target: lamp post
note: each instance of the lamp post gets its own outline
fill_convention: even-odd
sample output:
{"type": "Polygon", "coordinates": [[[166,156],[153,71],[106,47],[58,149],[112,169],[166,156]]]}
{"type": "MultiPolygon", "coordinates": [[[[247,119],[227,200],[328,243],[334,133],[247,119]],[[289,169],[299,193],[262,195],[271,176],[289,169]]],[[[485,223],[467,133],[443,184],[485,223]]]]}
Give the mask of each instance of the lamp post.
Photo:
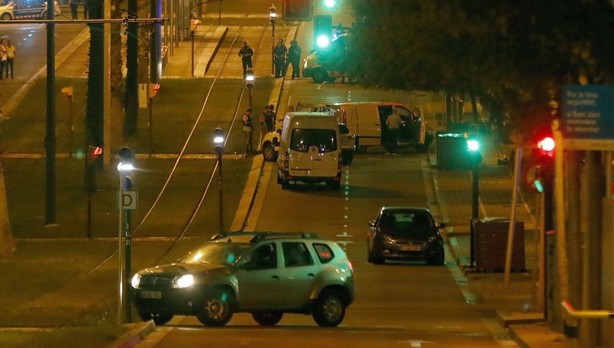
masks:
{"type": "Polygon", "coordinates": [[[470,240],[470,267],[473,268],[475,259],[475,223],[479,217],[479,213],[478,209],[479,205],[479,165],[481,161],[480,144],[478,140],[470,137],[467,141],[467,149],[471,160],[472,168],[472,211],[470,233],[471,231],[470,240]]]}
{"type": "Polygon", "coordinates": [[[250,69],[246,71],[246,79],[245,77],[246,85],[247,89],[248,87],[249,93],[249,108],[252,108],[252,98],[253,94],[252,92],[254,85],[255,78],[254,75],[253,70],[250,69]]]}
{"type": "Polygon", "coordinates": [[[274,52],[275,46],[275,30],[277,14],[276,11],[276,7],[272,4],[270,8],[269,19],[270,22],[272,26],[272,74],[275,75],[275,56],[274,52]]]}
{"type": "Polygon", "coordinates": [[[125,192],[130,190],[132,180],[127,176],[134,168],[133,159],[134,161],[134,153],[129,147],[124,147],[119,150],[120,161],[117,166],[119,174],[119,184],[118,205],[119,215],[118,248],[118,279],[119,283],[118,304],[118,323],[123,325],[124,319],[130,319],[130,305],[128,293],[128,285],[130,282],[126,279],[130,276],[131,260],[130,246],[131,242],[130,233],[130,218],[129,213],[124,206],[124,196],[125,192]],[[122,252],[122,241],[124,241],[125,251],[125,258],[122,252]],[[125,259],[125,268],[121,267],[125,259]]]}
{"type": "Polygon", "coordinates": [[[225,139],[224,134],[222,128],[217,127],[214,132],[214,136],[213,141],[215,146],[215,150],[217,154],[217,162],[219,177],[218,175],[219,181],[218,180],[219,187],[219,232],[223,234],[223,180],[222,161],[222,157],[224,146],[225,139]]]}

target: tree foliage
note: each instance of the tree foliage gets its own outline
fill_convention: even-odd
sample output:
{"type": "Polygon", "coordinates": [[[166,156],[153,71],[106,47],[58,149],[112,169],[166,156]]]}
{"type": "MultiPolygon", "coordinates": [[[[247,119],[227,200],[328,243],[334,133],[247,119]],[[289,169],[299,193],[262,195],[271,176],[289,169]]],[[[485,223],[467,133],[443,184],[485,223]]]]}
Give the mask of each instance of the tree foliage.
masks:
{"type": "Polygon", "coordinates": [[[536,120],[537,115],[548,115],[546,102],[566,84],[575,84],[582,75],[592,83],[610,83],[614,76],[614,62],[611,58],[614,51],[614,10],[609,0],[409,0],[352,0],[355,22],[350,37],[350,55],[355,58],[351,70],[361,83],[389,88],[412,89],[465,93],[475,95],[484,104],[509,115],[511,122],[516,125],[527,124],[526,120],[536,120]]]}

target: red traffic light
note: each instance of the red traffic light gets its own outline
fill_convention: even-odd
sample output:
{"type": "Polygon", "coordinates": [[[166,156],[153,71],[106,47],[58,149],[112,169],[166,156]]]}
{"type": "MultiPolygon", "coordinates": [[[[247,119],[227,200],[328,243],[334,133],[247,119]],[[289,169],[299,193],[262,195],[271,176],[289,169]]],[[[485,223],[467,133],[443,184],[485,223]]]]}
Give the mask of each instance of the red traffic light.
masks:
{"type": "Polygon", "coordinates": [[[555,148],[555,142],[553,138],[548,136],[547,136],[537,141],[537,146],[540,150],[548,153],[552,152],[555,148]]]}
{"type": "Polygon", "coordinates": [[[103,148],[100,146],[89,146],[90,156],[93,159],[99,158],[103,153],[103,148]]]}

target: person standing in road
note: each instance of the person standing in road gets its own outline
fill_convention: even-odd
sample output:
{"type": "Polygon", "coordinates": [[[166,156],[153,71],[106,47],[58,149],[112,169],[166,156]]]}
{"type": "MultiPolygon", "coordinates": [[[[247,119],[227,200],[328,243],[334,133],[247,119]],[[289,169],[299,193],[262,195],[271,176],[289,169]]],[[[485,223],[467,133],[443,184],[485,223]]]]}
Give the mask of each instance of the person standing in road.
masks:
{"type": "Polygon", "coordinates": [[[280,39],[274,49],[275,76],[276,77],[282,77],[285,75],[286,59],[286,55],[288,50],[284,44],[283,39],[280,39]]]}
{"type": "Polygon", "coordinates": [[[91,0],[83,0],[83,5],[84,19],[88,19],[89,15],[89,1],[91,0]]]}
{"type": "Polygon", "coordinates": [[[78,9],[79,4],[79,0],[70,0],[69,4],[70,6],[72,18],[73,20],[78,19],[77,11],[78,9]]]}
{"type": "Polygon", "coordinates": [[[275,118],[274,108],[273,105],[267,105],[263,111],[260,120],[264,132],[271,132],[274,130],[275,118]]]}
{"type": "Polygon", "coordinates": [[[393,106],[392,112],[386,120],[386,124],[388,131],[388,140],[385,145],[387,151],[391,154],[395,154],[397,147],[400,132],[400,128],[403,122],[400,116],[396,112],[395,108],[393,106]]]}
{"type": "Polygon", "coordinates": [[[245,79],[247,68],[252,69],[252,57],[254,53],[251,47],[249,47],[246,41],[244,41],[238,55],[241,57],[243,70],[243,76],[245,79]]]}
{"type": "Polygon", "coordinates": [[[291,45],[288,51],[288,60],[289,64],[292,64],[292,80],[296,77],[300,77],[300,71],[299,64],[300,66],[301,49],[296,40],[292,40],[291,45]]]}
{"type": "Polygon", "coordinates": [[[7,52],[6,71],[6,78],[8,78],[10,72],[10,78],[14,80],[14,60],[16,53],[16,47],[12,45],[10,38],[9,40],[7,40],[6,48],[7,52]]]}
{"type": "Polygon", "coordinates": [[[252,109],[250,106],[242,116],[243,129],[245,136],[245,152],[244,156],[248,156],[253,154],[252,144],[253,140],[252,141],[253,125],[252,109]]]}
{"type": "Polygon", "coordinates": [[[0,42],[0,80],[5,78],[4,77],[6,72],[7,67],[8,51],[6,47],[5,39],[1,39],[0,42]]]}

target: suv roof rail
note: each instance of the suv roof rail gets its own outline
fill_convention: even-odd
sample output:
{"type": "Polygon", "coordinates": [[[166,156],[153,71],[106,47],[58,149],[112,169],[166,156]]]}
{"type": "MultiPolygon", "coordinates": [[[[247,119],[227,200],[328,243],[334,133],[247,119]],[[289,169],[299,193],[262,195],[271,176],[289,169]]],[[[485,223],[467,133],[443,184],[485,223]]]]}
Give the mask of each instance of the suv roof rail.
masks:
{"type": "Polygon", "coordinates": [[[236,232],[225,232],[219,233],[211,237],[211,240],[217,240],[230,237],[237,236],[253,236],[250,242],[254,242],[262,239],[283,238],[291,238],[314,239],[321,239],[318,235],[313,233],[299,232],[272,232],[268,231],[264,232],[252,232],[238,231],[236,232]]]}
{"type": "Polygon", "coordinates": [[[291,238],[312,239],[320,239],[320,237],[314,233],[298,232],[263,232],[254,236],[251,242],[254,242],[262,239],[285,238],[291,238]]]}

